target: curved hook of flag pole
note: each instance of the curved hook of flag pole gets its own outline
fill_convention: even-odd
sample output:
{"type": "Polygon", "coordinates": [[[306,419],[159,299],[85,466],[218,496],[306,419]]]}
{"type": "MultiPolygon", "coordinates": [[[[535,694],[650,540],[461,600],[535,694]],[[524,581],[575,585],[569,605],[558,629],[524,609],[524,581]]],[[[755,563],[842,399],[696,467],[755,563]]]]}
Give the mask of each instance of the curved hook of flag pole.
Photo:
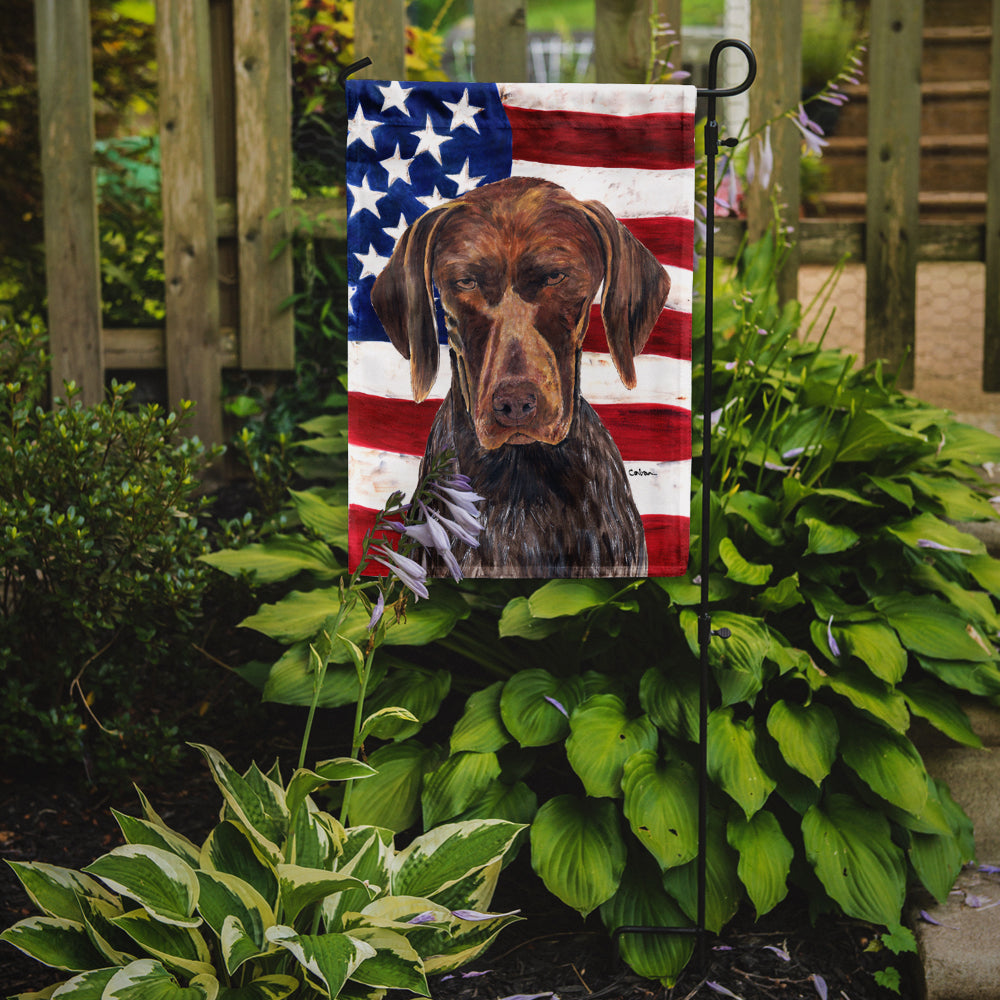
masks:
{"type": "Polygon", "coordinates": [[[337,78],[337,82],[341,89],[346,89],[346,81],[352,74],[361,70],[372,64],[372,59],[367,56],[342,68],[339,72],[337,78]]]}

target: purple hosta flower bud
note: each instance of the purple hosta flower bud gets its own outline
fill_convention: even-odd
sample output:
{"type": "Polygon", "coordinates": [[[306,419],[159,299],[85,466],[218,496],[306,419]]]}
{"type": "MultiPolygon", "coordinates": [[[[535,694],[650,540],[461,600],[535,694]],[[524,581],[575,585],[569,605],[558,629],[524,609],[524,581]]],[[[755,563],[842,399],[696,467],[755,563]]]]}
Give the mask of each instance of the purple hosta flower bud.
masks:
{"type": "Polygon", "coordinates": [[[833,656],[839,658],[841,655],[841,651],[838,644],[835,639],[832,632],[832,625],[833,617],[832,613],[828,621],[827,636],[829,648],[833,656]]]}
{"type": "Polygon", "coordinates": [[[473,922],[485,921],[500,917],[514,916],[520,913],[520,909],[503,913],[488,913],[465,909],[451,910],[452,915],[462,920],[473,922]]]}
{"type": "Polygon", "coordinates": [[[408,924],[414,925],[418,925],[433,922],[437,919],[436,914],[432,911],[424,911],[407,921],[408,924]]]}
{"type": "Polygon", "coordinates": [[[426,585],[426,570],[415,561],[383,545],[371,547],[370,551],[377,554],[373,556],[374,560],[389,569],[409,589],[418,597],[428,598],[429,594],[426,585]]]}
{"type": "MultiPolygon", "coordinates": [[[[460,501],[453,501],[436,490],[431,493],[444,503],[455,522],[476,538],[482,529],[478,511],[472,502],[460,501]]],[[[468,494],[465,496],[478,496],[475,494],[468,494]]]]}
{"type": "Polygon", "coordinates": [[[813,974],[811,977],[815,989],[821,1000],[827,1000],[828,996],[828,987],[823,977],[817,974],[813,974]]]}
{"type": "Polygon", "coordinates": [[[818,156],[822,156],[822,149],[829,143],[821,137],[824,135],[822,128],[809,117],[801,103],[798,112],[791,119],[801,133],[808,151],[818,156]]]}
{"type": "Polygon", "coordinates": [[[917,540],[917,546],[921,548],[925,548],[970,555],[972,554],[972,550],[948,546],[929,539],[922,538],[917,540]]]}
{"type": "Polygon", "coordinates": [[[545,695],[543,699],[552,705],[563,715],[568,718],[569,714],[566,709],[558,700],[551,696],[545,695]]]}
{"type": "Polygon", "coordinates": [[[785,962],[790,962],[790,954],[785,948],[772,945],[765,945],[763,950],[768,950],[772,952],[785,962]]]}
{"type": "Polygon", "coordinates": [[[730,998],[734,998],[734,1000],[742,1000],[742,998],[724,986],[714,981],[706,981],[705,985],[714,992],[730,998]]]}
{"type": "Polygon", "coordinates": [[[383,615],[385,606],[384,599],[384,594],[379,590],[378,597],[368,624],[367,629],[370,632],[374,630],[383,615]]]}
{"type": "Polygon", "coordinates": [[[767,125],[757,144],[751,146],[751,155],[748,162],[747,177],[749,183],[757,182],[763,190],[769,188],[773,171],[774,161],[773,149],[771,142],[771,126],[767,125]]]}

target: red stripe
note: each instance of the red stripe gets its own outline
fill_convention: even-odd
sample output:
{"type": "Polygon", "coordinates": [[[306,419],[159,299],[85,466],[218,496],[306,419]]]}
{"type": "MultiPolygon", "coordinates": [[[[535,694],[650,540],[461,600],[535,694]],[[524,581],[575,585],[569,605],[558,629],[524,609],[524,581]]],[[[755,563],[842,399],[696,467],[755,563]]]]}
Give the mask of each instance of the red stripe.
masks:
{"type": "MultiPolygon", "coordinates": [[[[648,576],[672,576],[683,575],[687,569],[689,540],[689,519],[682,515],[642,515],[646,539],[649,567],[648,576]]],[[[376,511],[353,504],[350,508],[349,529],[349,566],[352,572],[361,557],[364,534],[375,524],[376,511]]],[[[372,564],[373,575],[378,574],[378,564],[372,564]]]]}
{"type": "Polygon", "coordinates": [[[663,170],[694,168],[694,115],[684,113],[623,116],[557,110],[547,111],[504,106],[511,125],[513,159],[576,166],[601,166],[663,170]]]}
{"type": "Polygon", "coordinates": [[[653,253],[660,263],[689,270],[693,268],[694,250],[694,220],[673,216],[651,216],[649,217],[625,218],[619,220],[624,227],[653,253]]]}
{"type": "MultiPolygon", "coordinates": [[[[691,419],[689,410],[659,404],[626,402],[618,404],[597,404],[593,407],[614,439],[625,461],[677,461],[691,458],[691,419]]],[[[431,425],[440,401],[417,404],[407,400],[389,399],[358,393],[349,393],[349,442],[353,445],[412,456],[423,455],[431,425]]]]}
{"type": "MultiPolygon", "coordinates": [[[[671,309],[664,309],[657,320],[642,353],[646,355],[669,357],[687,361],[691,360],[691,314],[671,309]]],[[[608,353],[606,332],[599,305],[593,305],[591,309],[590,320],[582,347],[584,351],[599,353],[608,353]]]]}

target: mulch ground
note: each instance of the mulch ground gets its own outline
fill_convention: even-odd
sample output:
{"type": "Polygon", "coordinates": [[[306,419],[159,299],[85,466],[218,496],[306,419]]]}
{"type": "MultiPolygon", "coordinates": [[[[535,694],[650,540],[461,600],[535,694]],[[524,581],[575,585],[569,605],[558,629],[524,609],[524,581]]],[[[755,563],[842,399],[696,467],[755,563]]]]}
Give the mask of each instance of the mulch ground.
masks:
{"type": "MultiPolygon", "coordinates": [[[[906,967],[885,952],[867,950],[873,941],[872,929],[854,921],[825,918],[812,927],[802,901],[788,901],[756,925],[750,914],[740,914],[720,937],[705,940],[705,968],[690,967],[672,990],[636,976],[619,960],[595,916],[585,922],[545,892],[523,855],[503,873],[493,908],[503,911],[520,908],[525,920],[503,931],[490,950],[470,967],[448,978],[431,977],[434,1000],[499,1000],[506,997],[573,1000],[687,1000],[731,996],[754,1000],[828,997],[832,1000],[885,1000],[893,996],[875,983],[873,974],[891,964],[903,972],[902,997],[919,995],[906,967]]],[[[138,816],[139,810],[134,793],[101,794],[82,785],[75,776],[7,775],[0,779],[0,859],[36,860],[78,869],[123,841],[110,807],[138,816]]],[[[192,751],[192,766],[148,793],[154,806],[168,824],[197,840],[206,834],[218,816],[219,796],[199,756],[192,751]]],[[[61,978],[5,944],[0,944],[0,996],[41,988],[61,978]]],[[[8,926],[34,912],[8,866],[0,865],[0,927],[8,926]]],[[[236,764],[241,759],[240,746],[220,744],[236,764]]]]}

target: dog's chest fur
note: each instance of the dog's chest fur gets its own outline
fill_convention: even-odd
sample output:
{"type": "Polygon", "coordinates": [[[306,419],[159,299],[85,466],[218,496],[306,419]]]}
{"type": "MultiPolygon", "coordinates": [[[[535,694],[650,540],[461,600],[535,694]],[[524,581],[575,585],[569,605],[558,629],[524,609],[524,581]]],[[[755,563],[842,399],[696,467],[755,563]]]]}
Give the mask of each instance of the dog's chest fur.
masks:
{"type": "MultiPolygon", "coordinates": [[[[470,477],[474,490],[486,499],[480,504],[483,526],[478,549],[459,542],[455,551],[465,576],[549,577],[638,576],[646,573],[647,561],[643,527],[630,490],[627,475],[616,445],[592,407],[577,394],[572,426],[566,438],[558,445],[537,444],[505,445],[493,450],[482,449],[460,395],[453,387],[439,410],[429,436],[421,476],[437,456],[448,450],[454,452],[460,472],[470,477]]],[[[432,561],[428,569],[440,572],[442,568],[432,561]]]]}

